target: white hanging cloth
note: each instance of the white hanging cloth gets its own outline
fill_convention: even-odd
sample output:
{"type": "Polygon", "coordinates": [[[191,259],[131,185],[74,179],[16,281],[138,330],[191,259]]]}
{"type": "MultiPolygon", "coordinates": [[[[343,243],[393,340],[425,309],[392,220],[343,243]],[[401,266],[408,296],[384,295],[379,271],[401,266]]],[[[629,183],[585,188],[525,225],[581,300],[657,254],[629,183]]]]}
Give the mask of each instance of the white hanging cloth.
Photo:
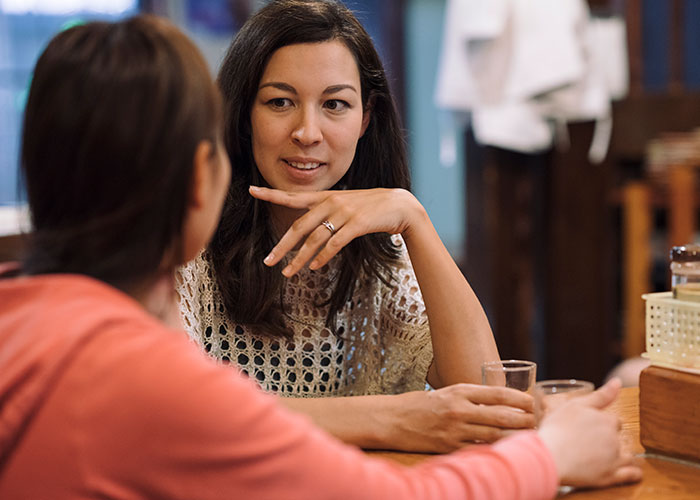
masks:
{"type": "Polygon", "coordinates": [[[602,161],[607,151],[611,128],[610,100],[624,96],[627,91],[627,59],[624,22],[619,19],[593,20],[585,0],[447,0],[445,26],[435,97],[438,107],[458,112],[471,111],[474,136],[481,143],[527,153],[544,151],[552,147],[558,130],[567,130],[560,124],[572,121],[597,120],[597,125],[589,155],[592,161],[602,161]]]}

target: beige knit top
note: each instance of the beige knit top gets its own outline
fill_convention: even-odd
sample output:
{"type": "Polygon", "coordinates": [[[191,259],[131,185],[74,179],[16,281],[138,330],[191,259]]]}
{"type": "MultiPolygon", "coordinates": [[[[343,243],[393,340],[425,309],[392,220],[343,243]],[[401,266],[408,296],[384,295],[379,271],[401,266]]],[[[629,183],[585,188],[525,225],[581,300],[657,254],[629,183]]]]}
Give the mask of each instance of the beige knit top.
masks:
{"type": "Polygon", "coordinates": [[[202,346],[212,357],[225,363],[235,363],[266,390],[283,396],[308,397],[389,394],[425,389],[427,372],[432,359],[432,348],[428,321],[419,287],[403,242],[399,241],[404,251],[394,273],[396,287],[389,287],[377,279],[359,278],[354,295],[337,317],[338,337],[324,325],[329,308],[315,305],[328,297],[326,286],[338,272],[338,257],[317,272],[305,268],[286,281],[283,297],[287,325],[293,329],[293,338],[274,338],[256,334],[246,325],[233,323],[226,315],[212,268],[204,253],[180,269],[177,278],[177,286],[184,325],[190,337],[202,346]]]}

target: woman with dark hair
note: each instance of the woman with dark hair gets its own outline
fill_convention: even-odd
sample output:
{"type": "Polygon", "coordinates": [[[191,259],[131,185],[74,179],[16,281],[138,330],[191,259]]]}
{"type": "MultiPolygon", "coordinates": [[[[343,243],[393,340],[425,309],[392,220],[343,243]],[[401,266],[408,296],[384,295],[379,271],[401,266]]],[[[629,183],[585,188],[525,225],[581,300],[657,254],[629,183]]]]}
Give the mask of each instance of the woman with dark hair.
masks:
{"type": "Polygon", "coordinates": [[[237,34],[223,63],[218,79],[225,101],[225,141],[232,163],[232,182],[219,226],[207,252],[181,271],[179,292],[186,329],[214,358],[235,363],[265,389],[287,397],[285,403],[312,416],[317,423],[344,440],[360,446],[442,452],[457,448],[467,441],[494,441],[511,429],[533,427],[532,397],[516,391],[478,385],[481,363],[500,358],[486,316],[472,290],[440,240],[423,207],[411,193],[404,138],[382,64],[370,38],[353,14],[340,2],[329,0],[274,0],[257,12],[237,34]],[[439,391],[425,392],[426,381],[439,391]]]}
{"type": "Polygon", "coordinates": [[[171,277],[175,267],[199,253],[214,231],[229,181],[229,162],[220,141],[219,96],[201,55],[185,36],[165,21],[143,17],[112,24],[96,23],[74,27],[55,36],[37,62],[25,114],[21,164],[28,191],[33,228],[28,253],[15,277],[3,275],[0,285],[0,498],[115,498],[221,499],[226,498],[485,498],[494,497],[543,498],[553,496],[558,480],[583,484],[608,484],[638,476],[620,455],[615,419],[596,409],[612,402],[618,389],[614,382],[581,402],[551,415],[538,432],[527,431],[492,446],[467,450],[409,469],[370,459],[313,428],[306,420],[292,414],[238,373],[216,364],[192,346],[183,332],[166,327],[157,317],[167,316],[173,290],[171,277]]]}

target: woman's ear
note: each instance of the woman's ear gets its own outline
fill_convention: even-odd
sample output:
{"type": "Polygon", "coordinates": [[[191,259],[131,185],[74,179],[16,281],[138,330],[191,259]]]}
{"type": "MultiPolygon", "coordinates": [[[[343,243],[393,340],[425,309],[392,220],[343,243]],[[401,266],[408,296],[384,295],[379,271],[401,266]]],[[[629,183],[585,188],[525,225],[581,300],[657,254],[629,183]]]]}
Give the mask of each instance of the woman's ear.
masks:
{"type": "Polygon", "coordinates": [[[189,191],[188,204],[191,209],[201,209],[205,204],[210,186],[212,173],[210,164],[213,152],[213,144],[207,140],[201,140],[197,146],[193,161],[193,169],[189,191]]]}
{"type": "Polygon", "coordinates": [[[367,106],[363,111],[363,115],[362,120],[360,137],[362,137],[367,129],[370,122],[371,116],[372,105],[370,101],[367,106]]]}
{"type": "Polygon", "coordinates": [[[181,264],[190,260],[198,254],[211,236],[211,201],[214,171],[212,165],[214,146],[210,141],[204,140],[197,145],[193,160],[193,168],[187,197],[182,229],[182,260],[181,264]]]}

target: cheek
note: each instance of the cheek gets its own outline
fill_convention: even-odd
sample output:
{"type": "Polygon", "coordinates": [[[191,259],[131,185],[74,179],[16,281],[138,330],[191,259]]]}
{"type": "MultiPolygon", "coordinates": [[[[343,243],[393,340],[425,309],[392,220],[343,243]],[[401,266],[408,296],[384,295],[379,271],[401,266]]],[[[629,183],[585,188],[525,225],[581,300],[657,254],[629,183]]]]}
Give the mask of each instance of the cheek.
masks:
{"type": "Polygon", "coordinates": [[[326,135],[326,140],[338,154],[347,155],[351,157],[354,156],[357,144],[361,136],[361,121],[355,121],[349,126],[346,124],[330,128],[326,135]]]}
{"type": "Polygon", "coordinates": [[[282,144],[284,137],[281,125],[273,120],[266,120],[259,117],[254,117],[251,121],[252,145],[253,153],[255,161],[260,161],[267,156],[274,155],[276,147],[282,144]]]}

